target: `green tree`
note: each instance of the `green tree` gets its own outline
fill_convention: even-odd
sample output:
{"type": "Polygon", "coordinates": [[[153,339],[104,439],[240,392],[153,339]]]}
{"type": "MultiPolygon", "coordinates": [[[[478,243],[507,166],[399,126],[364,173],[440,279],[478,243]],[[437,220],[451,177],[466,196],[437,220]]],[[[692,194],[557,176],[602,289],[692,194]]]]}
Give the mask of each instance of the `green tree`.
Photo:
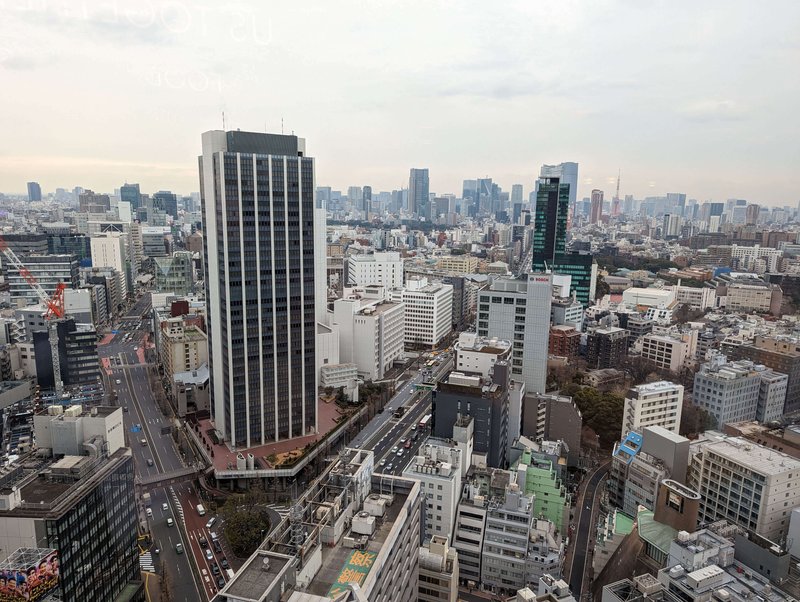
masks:
{"type": "Polygon", "coordinates": [[[232,551],[239,557],[248,557],[256,549],[270,529],[270,523],[269,516],[266,510],[267,498],[265,492],[254,489],[244,494],[231,496],[221,508],[220,513],[224,519],[224,534],[231,546],[232,551]]]}

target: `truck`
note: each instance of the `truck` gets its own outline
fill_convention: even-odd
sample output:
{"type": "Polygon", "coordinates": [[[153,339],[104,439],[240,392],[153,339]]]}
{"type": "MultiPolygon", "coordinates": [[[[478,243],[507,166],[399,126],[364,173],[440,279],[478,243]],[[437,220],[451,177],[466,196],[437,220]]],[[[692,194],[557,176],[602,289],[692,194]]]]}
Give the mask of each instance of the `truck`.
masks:
{"type": "Polygon", "coordinates": [[[203,505],[202,504],[198,504],[196,507],[196,509],[198,513],[200,516],[204,516],[206,513],[206,511],[203,505]]]}
{"type": "Polygon", "coordinates": [[[146,492],[142,494],[142,500],[145,506],[145,507],[149,507],[151,504],[151,494],[147,492],[146,492]]]}

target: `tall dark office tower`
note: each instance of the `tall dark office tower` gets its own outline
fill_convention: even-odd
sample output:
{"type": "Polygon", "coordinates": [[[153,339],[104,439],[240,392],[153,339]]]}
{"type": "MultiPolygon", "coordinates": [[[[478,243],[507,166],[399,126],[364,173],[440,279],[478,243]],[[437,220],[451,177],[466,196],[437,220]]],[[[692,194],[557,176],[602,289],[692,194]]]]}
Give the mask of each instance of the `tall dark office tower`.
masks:
{"type": "Polygon", "coordinates": [[[130,203],[132,213],[141,206],[141,196],[139,184],[130,184],[126,183],[120,187],[120,200],[126,202],[130,203]]]}
{"type": "Polygon", "coordinates": [[[177,206],[178,208],[177,200],[177,196],[173,193],[169,191],[159,191],[152,194],[152,202],[153,208],[161,210],[175,219],[178,218],[177,206]]]}
{"type": "Polygon", "coordinates": [[[473,217],[477,215],[477,211],[478,187],[477,180],[463,180],[462,199],[462,204],[461,215],[473,217]]]}
{"type": "Polygon", "coordinates": [[[363,210],[365,214],[372,210],[372,190],[371,186],[364,186],[362,188],[363,206],[363,210]]]}
{"type": "Polygon", "coordinates": [[[249,447],[317,432],[317,380],[315,362],[316,297],[315,286],[324,283],[324,255],[315,254],[315,234],[325,229],[315,221],[314,194],[315,187],[314,160],[305,156],[305,140],[296,136],[233,131],[209,131],[202,135],[203,155],[199,157],[204,249],[212,403],[215,425],[230,446],[249,447]]]}
{"type": "Polygon", "coordinates": [[[409,213],[426,219],[430,219],[429,179],[429,169],[411,168],[410,172],[408,197],[409,213]]]}
{"type": "Polygon", "coordinates": [[[591,206],[590,223],[595,224],[601,221],[603,213],[603,191],[594,189],[591,194],[591,206]]]}
{"type": "Polygon", "coordinates": [[[562,182],[556,177],[538,179],[534,219],[533,252],[533,262],[552,261],[556,254],[564,254],[566,247],[566,236],[570,197],[570,185],[562,182]]]}
{"type": "Polygon", "coordinates": [[[39,183],[35,182],[28,182],[27,185],[28,201],[42,201],[41,188],[39,183]]]}

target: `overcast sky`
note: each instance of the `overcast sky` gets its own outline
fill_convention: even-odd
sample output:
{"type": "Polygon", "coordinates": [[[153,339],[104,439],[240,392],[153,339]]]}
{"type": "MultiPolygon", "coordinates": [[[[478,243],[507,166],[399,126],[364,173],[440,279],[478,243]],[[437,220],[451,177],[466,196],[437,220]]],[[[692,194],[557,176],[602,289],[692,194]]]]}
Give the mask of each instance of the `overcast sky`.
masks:
{"type": "Polygon", "coordinates": [[[460,194],[463,179],[490,176],[506,190],[521,182],[527,195],[542,163],[580,162],[580,199],[598,186],[611,198],[618,168],[622,171],[621,193],[641,197],[679,191],[699,200],[737,198],[768,204],[796,204],[800,198],[800,36],[800,1],[610,0],[401,2],[392,0],[267,2],[195,2],[143,0],[0,0],[0,192],[24,192],[26,180],[38,180],[45,191],[78,185],[108,192],[126,181],[140,182],[145,193],[167,188],[183,194],[198,189],[197,162],[201,131],[221,129],[223,109],[228,129],[282,131],[306,137],[308,153],[316,158],[317,183],[345,190],[348,185],[371,185],[375,191],[407,186],[409,167],[429,167],[432,192],[460,194]]]}

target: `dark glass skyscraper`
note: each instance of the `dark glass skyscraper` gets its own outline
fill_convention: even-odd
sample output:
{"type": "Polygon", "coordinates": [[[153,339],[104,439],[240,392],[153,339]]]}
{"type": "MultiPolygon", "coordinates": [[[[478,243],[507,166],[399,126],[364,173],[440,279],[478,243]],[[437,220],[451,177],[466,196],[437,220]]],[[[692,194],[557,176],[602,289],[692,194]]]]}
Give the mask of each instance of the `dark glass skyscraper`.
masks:
{"type": "Polygon", "coordinates": [[[548,262],[553,260],[557,254],[563,254],[566,249],[566,236],[570,197],[570,186],[566,183],[561,183],[558,177],[539,178],[535,207],[533,245],[533,262],[548,262]]]}
{"type": "Polygon", "coordinates": [[[202,135],[203,153],[199,160],[203,223],[209,347],[213,415],[216,427],[233,447],[249,447],[317,432],[317,381],[315,364],[316,288],[315,263],[314,176],[314,160],[305,156],[305,141],[295,136],[232,131],[209,131],[202,135]]]}
{"type": "Polygon", "coordinates": [[[551,271],[556,274],[571,275],[571,287],[579,301],[586,306],[594,298],[597,268],[592,256],[588,254],[566,253],[567,225],[570,202],[570,185],[562,182],[556,177],[546,177],[538,180],[535,210],[532,269],[536,271],[551,271]]]}
{"type": "Polygon", "coordinates": [[[408,199],[410,213],[426,219],[430,219],[429,170],[426,168],[422,169],[416,168],[411,168],[410,173],[408,199]]]}
{"type": "Polygon", "coordinates": [[[42,199],[41,188],[38,182],[28,182],[27,187],[28,197],[29,201],[41,201],[42,199]]]}
{"type": "Polygon", "coordinates": [[[141,206],[141,196],[139,184],[127,184],[127,183],[120,187],[120,200],[126,202],[130,203],[132,213],[141,206]]]}

